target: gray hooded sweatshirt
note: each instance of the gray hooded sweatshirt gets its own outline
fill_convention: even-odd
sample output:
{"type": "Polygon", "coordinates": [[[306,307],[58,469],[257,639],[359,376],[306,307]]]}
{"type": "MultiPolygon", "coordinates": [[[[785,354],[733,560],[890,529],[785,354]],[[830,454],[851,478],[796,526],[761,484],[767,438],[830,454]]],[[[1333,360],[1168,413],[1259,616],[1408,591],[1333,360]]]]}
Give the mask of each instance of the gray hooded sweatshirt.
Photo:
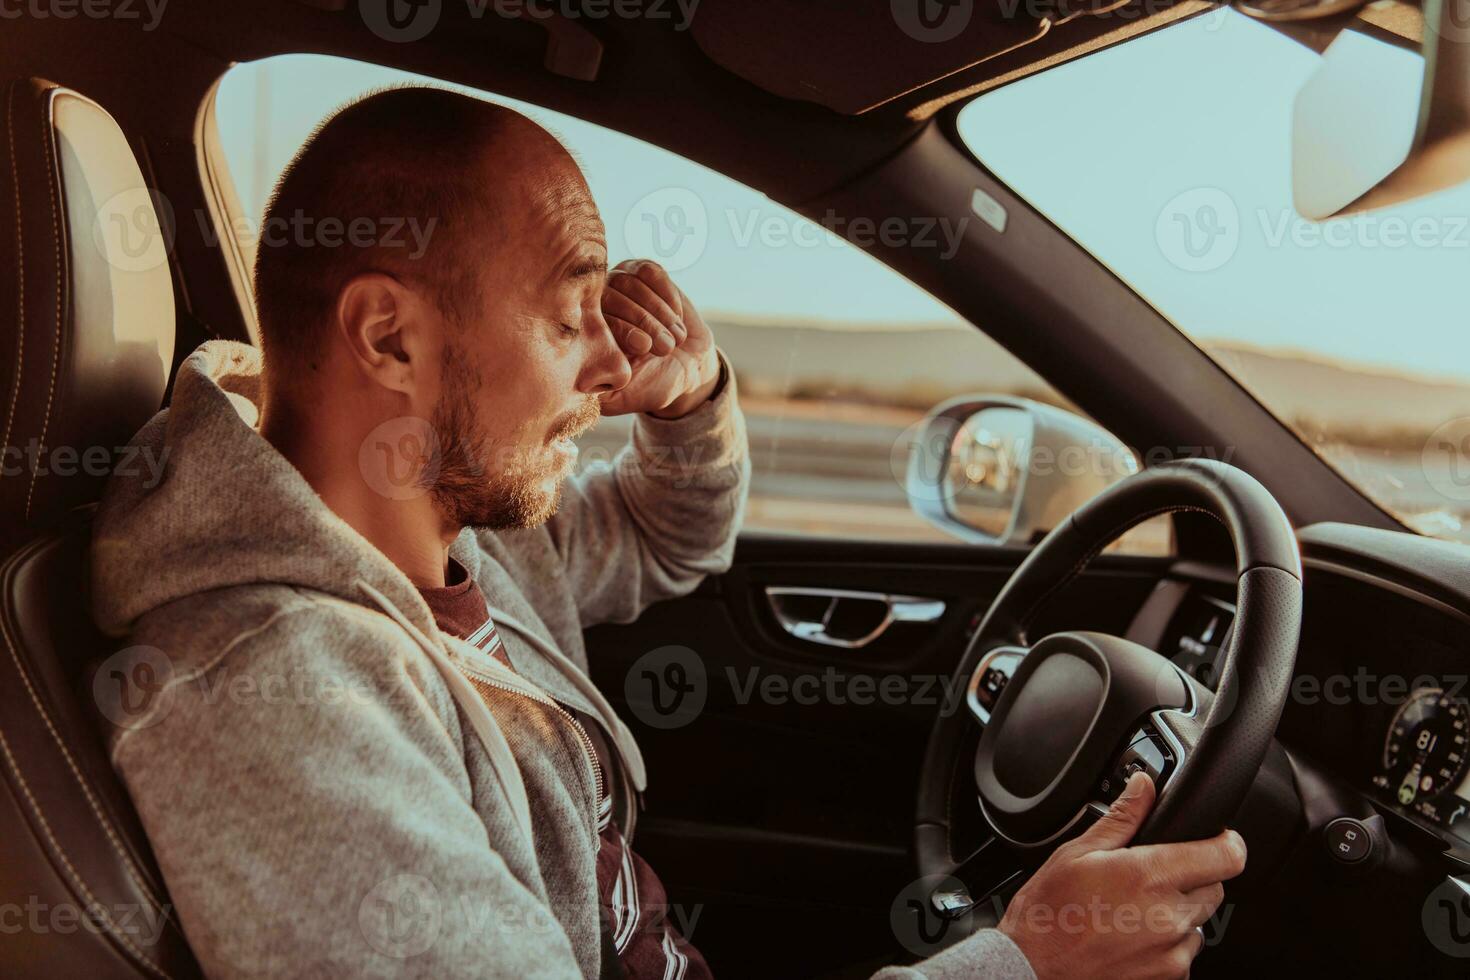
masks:
{"type": "MultiPolygon", "coordinates": [[[[748,482],[745,430],[732,382],[712,401],[678,421],[638,416],[631,441],[609,466],[591,467],[568,482],[558,514],[542,528],[511,532],[463,531],[449,550],[483,589],[514,670],[437,628],[426,602],[401,570],[325,505],[297,470],[257,432],[261,361],[252,346],[214,340],[190,355],[179,372],[171,405],[139,431],[133,444],[163,461],[162,477],[116,475],[98,511],[93,548],[93,605],[99,626],[129,643],[108,662],[109,676],[131,679],[102,710],[114,722],[110,752],[142,819],[189,942],[208,975],[574,978],[598,975],[601,953],[595,863],[598,843],[594,765],[561,703],[594,717],[610,735],[628,830],[647,775],[634,738],[588,678],[582,629],[600,622],[632,622],[650,603],[688,593],[703,577],[729,567],[748,482]]],[[[913,967],[884,970],[885,978],[1030,977],[1026,959],[1005,936],[986,930],[913,967]]]]}

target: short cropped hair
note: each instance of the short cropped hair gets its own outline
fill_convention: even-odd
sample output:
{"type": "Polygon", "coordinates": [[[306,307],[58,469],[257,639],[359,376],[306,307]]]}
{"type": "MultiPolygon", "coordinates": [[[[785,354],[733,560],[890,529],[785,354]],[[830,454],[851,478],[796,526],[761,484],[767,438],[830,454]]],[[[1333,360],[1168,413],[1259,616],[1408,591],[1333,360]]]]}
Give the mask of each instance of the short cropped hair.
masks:
{"type": "Polygon", "coordinates": [[[317,365],[340,291],[352,277],[372,270],[404,276],[427,285],[436,304],[446,315],[459,320],[479,294],[477,268],[494,227],[492,192],[481,165],[483,154],[512,121],[525,119],[513,110],[447,90],[415,86],[382,90],[342,107],[318,127],[299,150],[274,188],[263,217],[254,269],[254,289],[267,374],[274,365],[293,375],[317,365]]]}

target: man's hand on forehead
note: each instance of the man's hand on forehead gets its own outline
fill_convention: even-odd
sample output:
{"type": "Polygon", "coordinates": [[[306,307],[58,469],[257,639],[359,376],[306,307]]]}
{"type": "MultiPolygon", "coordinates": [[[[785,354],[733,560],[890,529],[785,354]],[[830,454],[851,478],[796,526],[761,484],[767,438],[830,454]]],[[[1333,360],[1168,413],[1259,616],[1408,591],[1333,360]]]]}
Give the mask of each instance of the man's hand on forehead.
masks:
{"type": "Polygon", "coordinates": [[[603,300],[603,313],[620,345],[630,359],[649,353],[667,354],[688,337],[682,294],[664,269],[655,262],[639,259],[624,261],[609,272],[603,300]]]}
{"type": "Polygon", "coordinates": [[[691,302],[658,264],[649,260],[628,260],[609,271],[601,309],[633,372],[627,386],[602,397],[603,415],[643,412],[671,418],[693,411],[713,394],[720,376],[719,359],[711,332],[691,302]]]}

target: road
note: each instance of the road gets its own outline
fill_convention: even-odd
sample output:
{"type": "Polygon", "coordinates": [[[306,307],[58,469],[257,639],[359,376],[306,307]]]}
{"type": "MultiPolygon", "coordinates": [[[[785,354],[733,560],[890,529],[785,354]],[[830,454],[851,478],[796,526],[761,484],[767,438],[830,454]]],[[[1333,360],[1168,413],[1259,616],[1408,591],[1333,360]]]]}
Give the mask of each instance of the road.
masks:
{"type": "MultiPolygon", "coordinates": [[[[746,527],[767,531],[851,536],[877,540],[950,541],[955,539],[916,516],[908,505],[903,485],[910,428],[920,417],[918,412],[816,402],[753,400],[746,408],[752,459],[752,487],[746,527]]],[[[1447,498],[1432,485],[1419,454],[1332,447],[1324,452],[1336,467],[1401,513],[1439,515],[1431,519],[1433,533],[1470,542],[1470,480],[1465,481],[1464,501],[1447,498]]],[[[629,419],[607,419],[580,440],[584,455],[579,465],[610,458],[629,436],[629,419]]],[[[1428,465],[1442,486],[1444,466],[1431,459],[1428,465]]]]}

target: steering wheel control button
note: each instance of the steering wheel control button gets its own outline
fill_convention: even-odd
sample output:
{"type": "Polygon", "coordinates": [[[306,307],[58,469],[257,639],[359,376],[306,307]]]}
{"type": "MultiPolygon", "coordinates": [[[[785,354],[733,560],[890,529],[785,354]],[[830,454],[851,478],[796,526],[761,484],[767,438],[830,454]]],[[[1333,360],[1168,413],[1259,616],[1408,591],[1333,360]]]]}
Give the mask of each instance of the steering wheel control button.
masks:
{"type": "Polygon", "coordinates": [[[1373,846],[1372,837],[1367,827],[1357,819],[1349,817],[1341,817],[1330,822],[1324,830],[1324,842],[1331,857],[1341,863],[1351,865],[1359,864],[1372,854],[1373,846]]]}
{"type": "Polygon", "coordinates": [[[986,653],[980,660],[969,681],[966,696],[970,711],[982,725],[988,724],[992,713],[1017,669],[1028,651],[1024,648],[1015,646],[999,646],[986,653]]]}
{"type": "Polygon", "coordinates": [[[1140,732],[1141,720],[1162,707],[1181,707],[1189,704],[1189,691],[1181,674],[1151,650],[1121,638],[1084,631],[1053,633],[1032,647],[1012,674],[977,745],[974,770],[981,810],[997,836],[1018,847],[1040,847],[1053,843],[1077,823],[1087,802],[1100,796],[1099,781],[1104,774],[1125,783],[1124,763],[1152,773],[1166,770],[1169,761],[1160,742],[1130,743],[1140,732]],[[1126,760],[1118,758],[1120,745],[1132,750],[1126,760]]]}
{"type": "Polygon", "coordinates": [[[1009,680],[1009,676],[997,667],[989,667],[982,676],[977,691],[977,696],[981,704],[988,710],[992,710],[1009,680]]]}
{"type": "Polygon", "coordinates": [[[1097,787],[1099,798],[1109,804],[1117,797],[1133,773],[1141,771],[1146,773],[1157,788],[1161,788],[1171,773],[1176,761],[1174,753],[1166,741],[1150,727],[1143,727],[1134,732],[1127,747],[1111,770],[1100,780],[1097,787]]]}
{"type": "Polygon", "coordinates": [[[1121,774],[1125,782],[1134,772],[1144,771],[1155,784],[1159,783],[1169,762],[1165,747],[1150,734],[1132,743],[1124,753],[1120,762],[1121,774]]]}

